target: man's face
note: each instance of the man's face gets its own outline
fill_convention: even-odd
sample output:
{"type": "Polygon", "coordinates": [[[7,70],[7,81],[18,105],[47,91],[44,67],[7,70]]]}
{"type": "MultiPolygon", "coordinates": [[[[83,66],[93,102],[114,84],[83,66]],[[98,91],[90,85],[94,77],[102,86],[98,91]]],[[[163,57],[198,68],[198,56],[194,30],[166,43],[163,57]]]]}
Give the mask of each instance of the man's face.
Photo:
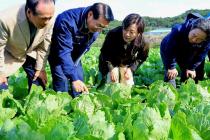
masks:
{"type": "Polygon", "coordinates": [[[96,32],[101,32],[104,28],[108,27],[109,21],[108,21],[103,17],[101,16],[100,15],[98,19],[94,19],[92,11],[91,10],[88,14],[87,22],[87,26],[89,30],[89,32],[93,33],[96,32]]]}
{"type": "Polygon", "coordinates": [[[36,8],[36,12],[35,16],[34,13],[29,9],[27,9],[27,16],[30,21],[31,22],[33,23],[35,27],[39,29],[43,28],[49,23],[51,18],[53,17],[55,9],[55,6],[53,2],[46,3],[42,2],[39,2],[39,3],[36,8]]]}

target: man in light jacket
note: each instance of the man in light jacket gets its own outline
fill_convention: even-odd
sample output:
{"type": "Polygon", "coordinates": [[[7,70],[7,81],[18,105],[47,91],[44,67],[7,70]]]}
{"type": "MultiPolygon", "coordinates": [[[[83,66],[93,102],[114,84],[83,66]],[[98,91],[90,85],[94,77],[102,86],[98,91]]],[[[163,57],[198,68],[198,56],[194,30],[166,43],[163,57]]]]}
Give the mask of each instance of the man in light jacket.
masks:
{"type": "Polygon", "coordinates": [[[8,77],[15,73],[22,66],[27,75],[29,87],[29,91],[32,84],[33,83],[37,85],[41,85],[44,89],[47,81],[46,74],[44,68],[47,59],[49,47],[51,36],[53,22],[52,18],[54,14],[55,6],[55,0],[27,0],[25,4],[21,6],[15,7],[10,8],[12,9],[7,9],[6,11],[0,12],[0,88],[4,89],[8,88],[8,77]]]}

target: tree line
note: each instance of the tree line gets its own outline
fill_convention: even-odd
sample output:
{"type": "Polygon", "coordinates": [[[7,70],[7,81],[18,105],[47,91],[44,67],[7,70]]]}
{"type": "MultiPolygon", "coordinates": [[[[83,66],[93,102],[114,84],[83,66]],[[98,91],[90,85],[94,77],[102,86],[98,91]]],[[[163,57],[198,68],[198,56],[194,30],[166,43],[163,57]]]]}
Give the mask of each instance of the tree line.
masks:
{"type": "MultiPolygon", "coordinates": [[[[172,17],[167,17],[163,18],[159,17],[158,18],[145,16],[144,18],[143,16],[146,25],[146,29],[145,29],[146,31],[151,30],[157,28],[170,28],[175,24],[180,23],[184,21],[187,15],[187,14],[192,13],[198,13],[202,15],[202,16],[206,16],[209,15],[210,17],[210,9],[201,10],[195,9],[191,9],[180,15],[172,17]]],[[[109,32],[109,30],[114,28],[120,25],[122,21],[114,20],[114,21],[110,23],[109,28],[107,28],[107,29],[103,31],[103,33],[107,33],[108,30],[109,32]]]]}

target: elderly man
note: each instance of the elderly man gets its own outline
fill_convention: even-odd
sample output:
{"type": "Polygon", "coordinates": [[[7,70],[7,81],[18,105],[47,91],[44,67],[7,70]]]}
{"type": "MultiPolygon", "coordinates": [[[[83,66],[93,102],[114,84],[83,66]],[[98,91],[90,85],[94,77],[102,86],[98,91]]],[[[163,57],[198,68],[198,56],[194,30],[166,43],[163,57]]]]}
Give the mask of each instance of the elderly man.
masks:
{"type": "Polygon", "coordinates": [[[49,63],[51,67],[52,76],[53,80],[53,88],[55,91],[68,92],[69,90],[69,82],[73,88],[71,93],[73,97],[78,95],[83,92],[88,92],[87,88],[83,81],[83,69],[80,61],[83,54],[87,52],[90,48],[91,44],[95,41],[99,33],[103,28],[107,27],[110,21],[114,20],[113,14],[111,8],[107,5],[103,3],[96,3],[90,6],[72,9],[65,11],[58,16],[55,22],[55,25],[53,30],[51,51],[49,57],[49,63]]]}
{"type": "Polygon", "coordinates": [[[32,84],[41,85],[44,89],[47,81],[46,74],[44,70],[44,66],[46,62],[48,54],[49,46],[51,38],[52,26],[52,18],[54,14],[55,6],[55,0],[27,0],[25,4],[21,6],[8,9],[0,14],[0,84],[1,88],[8,88],[8,77],[13,74],[21,67],[25,70],[28,79],[29,91],[32,84]]]}

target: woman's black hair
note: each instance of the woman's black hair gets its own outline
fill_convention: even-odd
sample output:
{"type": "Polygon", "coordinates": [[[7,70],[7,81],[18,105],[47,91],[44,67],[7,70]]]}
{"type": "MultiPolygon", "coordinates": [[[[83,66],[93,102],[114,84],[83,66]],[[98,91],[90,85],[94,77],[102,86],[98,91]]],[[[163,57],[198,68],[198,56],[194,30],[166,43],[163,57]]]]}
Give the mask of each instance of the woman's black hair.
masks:
{"type": "Polygon", "coordinates": [[[133,40],[131,45],[133,45],[135,50],[136,49],[141,48],[143,52],[143,56],[144,54],[146,58],[147,57],[149,50],[149,46],[147,42],[146,44],[145,38],[144,40],[143,34],[145,26],[144,20],[143,19],[139,14],[133,13],[125,17],[122,23],[123,30],[124,29],[126,29],[133,24],[136,24],[137,26],[137,30],[139,35],[133,40]]]}
{"type": "Polygon", "coordinates": [[[132,13],[134,14],[128,14],[130,15],[126,16],[122,23],[123,29],[127,29],[130,25],[134,24],[138,25],[137,26],[138,33],[142,34],[144,31],[145,24],[143,18],[138,14],[132,13]]]}

